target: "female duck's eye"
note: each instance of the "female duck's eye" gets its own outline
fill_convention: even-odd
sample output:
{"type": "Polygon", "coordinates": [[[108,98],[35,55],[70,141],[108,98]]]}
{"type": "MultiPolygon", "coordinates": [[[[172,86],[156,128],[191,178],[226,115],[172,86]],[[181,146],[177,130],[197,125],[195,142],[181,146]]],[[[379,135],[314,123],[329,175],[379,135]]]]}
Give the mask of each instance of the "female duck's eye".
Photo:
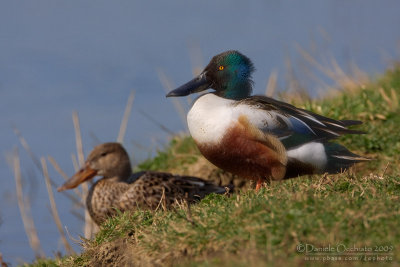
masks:
{"type": "Polygon", "coordinates": [[[222,66],[221,64],[218,68],[219,70],[223,70],[224,68],[223,64],[222,66]]]}
{"type": "Polygon", "coordinates": [[[105,153],[104,151],[103,154],[102,152],[100,156],[103,157],[107,155],[106,151],[105,153]]]}

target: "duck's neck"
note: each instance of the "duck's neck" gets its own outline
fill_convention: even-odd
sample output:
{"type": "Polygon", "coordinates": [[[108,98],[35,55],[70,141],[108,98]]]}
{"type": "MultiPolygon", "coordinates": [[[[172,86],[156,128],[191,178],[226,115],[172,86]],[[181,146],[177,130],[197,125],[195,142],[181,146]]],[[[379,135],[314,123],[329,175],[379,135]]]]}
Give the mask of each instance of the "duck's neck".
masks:
{"type": "Polygon", "coordinates": [[[252,86],[251,82],[247,80],[245,81],[240,81],[237,80],[229,82],[224,90],[216,91],[216,95],[228,99],[236,100],[240,100],[246,98],[250,96],[252,92],[252,86]]]}
{"type": "Polygon", "coordinates": [[[103,179],[107,180],[107,182],[124,182],[128,180],[132,174],[132,171],[131,166],[129,160],[125,161],[127,162],[121,162],[118,167],[116,167],[110,170],[104,172],[103,177],[103,179]]]}

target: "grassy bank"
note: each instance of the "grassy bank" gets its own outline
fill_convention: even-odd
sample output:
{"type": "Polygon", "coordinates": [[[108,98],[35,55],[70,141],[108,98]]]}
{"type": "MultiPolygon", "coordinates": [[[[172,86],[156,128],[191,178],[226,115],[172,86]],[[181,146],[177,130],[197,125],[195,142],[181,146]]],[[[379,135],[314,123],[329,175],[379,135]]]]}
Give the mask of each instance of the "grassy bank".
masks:
{"type": "Polygon", "coordinates": [[[52,261],[38,262],[34,266],[58,265],[69,266],[97,265],[102,264],[121,266],[125,261],[145,265],[213,266],[226,265],[238,266],[293,265],[338,264],[342,263],[358,265],[362,262],[394,264],[400,262],[400,122],[400,65],[388,71],[376,81],[342,92],[323,100],[311,101],[296,101],[296,105],[336,119],[357,119],[365,122],[358,129],[366,131],[365,135],[346,136],[338,140],[354,152],[372,158],[371,162],[360,164],[343,174],[335,175],[315,175],[274,183],[256,193],[252,190],[245,190],[249,183],[215,168],[204,160],[189,137],[175,138],[168,147],[154,158],[139,165],[137,169],[148,169],[195,175],[210,179],[220,184],[233,183],[243,190],[230,196],[211,195],[196,205],[188,206],[183,204],[171,211],[140,211],[122,214],[107,221],[94,239],[85,241],[82,255],[52,261]],[[321,255],[314,250],[307,254],[304,249],[330,249],[321,255]],[[372,250],[367,253],[358,250],[372,250]],[[333,260],[340,257],[343,261],[333,260]]]}

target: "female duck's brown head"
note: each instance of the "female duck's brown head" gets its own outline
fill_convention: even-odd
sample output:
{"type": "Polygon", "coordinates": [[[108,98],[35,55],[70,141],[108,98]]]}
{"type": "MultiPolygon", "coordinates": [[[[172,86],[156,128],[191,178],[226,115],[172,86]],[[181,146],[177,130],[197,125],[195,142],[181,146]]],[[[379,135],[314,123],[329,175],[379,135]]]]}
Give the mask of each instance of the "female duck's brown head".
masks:
{"type": "Polygon", "coordinates": [[[132,172],[129,157],[125,149],[118,143],[105,143],[95,147],[86,160],[84,167],[75,174],[58,189],[59,192],[77,187],[80,184],[96,176],[103,176],[103,178],[108,179],[126,180],[131,176],[132,172]]]}

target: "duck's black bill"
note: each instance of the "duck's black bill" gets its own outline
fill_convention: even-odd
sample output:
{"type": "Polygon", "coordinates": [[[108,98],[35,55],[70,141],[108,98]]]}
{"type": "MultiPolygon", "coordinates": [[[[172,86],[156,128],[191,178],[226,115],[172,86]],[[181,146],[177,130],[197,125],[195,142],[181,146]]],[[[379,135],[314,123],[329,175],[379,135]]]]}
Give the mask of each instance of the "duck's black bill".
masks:
{"type": "Polygon", "coordinates": [[[193,93],[200,92],[210,88],[211,84],[207,79],[205,74],[203,73],[198,76],[185,84],[170,92],[166,95],[166,97],[170,97],[185,96],[189,95],[193,93]]]}

